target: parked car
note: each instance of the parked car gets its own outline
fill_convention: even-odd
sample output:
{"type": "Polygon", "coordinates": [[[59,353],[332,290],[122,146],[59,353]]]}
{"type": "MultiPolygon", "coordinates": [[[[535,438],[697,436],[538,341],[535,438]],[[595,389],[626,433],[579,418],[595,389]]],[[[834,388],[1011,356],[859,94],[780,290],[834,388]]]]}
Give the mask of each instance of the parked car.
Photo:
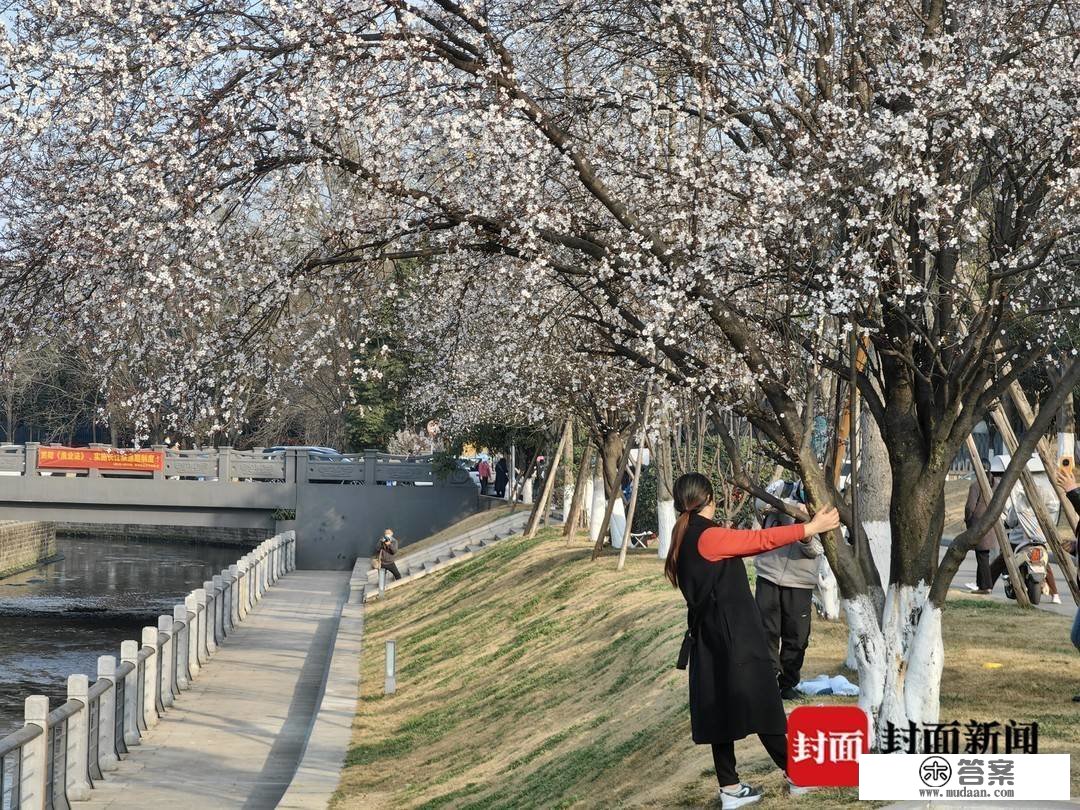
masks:
{"type": "Polygon", "coordinates": [[[276,446],[263,449],[263,456],[267,458],[274,458],[283,455],[287,450],[307,451],[309,460],[326,461],[337,461],[350,462],[353,460],[348,458],[338,451],[332,448],[316,446],[276,446]]]}

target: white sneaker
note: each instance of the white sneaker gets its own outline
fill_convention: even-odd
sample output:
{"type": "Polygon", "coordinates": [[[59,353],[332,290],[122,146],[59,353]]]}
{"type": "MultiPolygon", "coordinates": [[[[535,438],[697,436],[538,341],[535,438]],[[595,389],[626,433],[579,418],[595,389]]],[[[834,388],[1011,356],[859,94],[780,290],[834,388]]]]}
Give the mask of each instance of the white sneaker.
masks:
{"type": "Polygon", "coordinates": [[[975,591],[979,589],[976,583],[965,583],[965,588],[971,591],[975,591]]]}
{"type": "Polygon", "coordinates": [[[1051,602],[1054,604],[1062,604],[1061,599],[1059,594],[1054,594],[1053,596],[1052,594],[1051,602]]]}
{"type": "Polygon", "coordinates": [[[723,810],[731,810],[734,808],[742,807],[760,801],[762,797],[762,793],[760,789],[751,786],[744,783],[740,783],[739,790],[733,793],[729,793],[726,789],[720,789],[718,793],[723,810]]]}
{"type": "Polygon", "coordinates": [[[785,779],[789,795],[793,797],[803,796],[818,789],[816,787],[808,786],[799,786],[795,784],[785,774],[785,779]]]}

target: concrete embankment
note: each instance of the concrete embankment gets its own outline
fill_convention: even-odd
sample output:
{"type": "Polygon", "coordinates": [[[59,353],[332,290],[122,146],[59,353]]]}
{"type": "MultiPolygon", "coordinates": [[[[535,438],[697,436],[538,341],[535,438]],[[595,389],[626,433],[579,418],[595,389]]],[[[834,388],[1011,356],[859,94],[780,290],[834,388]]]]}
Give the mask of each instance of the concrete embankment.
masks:
{"type": "Polygon", "coordinates": [[[57,553],[55,524],[44,522],[1,521],[0,526],[0,578],[12,575],[27,570],[56,557],[57,553]]]}

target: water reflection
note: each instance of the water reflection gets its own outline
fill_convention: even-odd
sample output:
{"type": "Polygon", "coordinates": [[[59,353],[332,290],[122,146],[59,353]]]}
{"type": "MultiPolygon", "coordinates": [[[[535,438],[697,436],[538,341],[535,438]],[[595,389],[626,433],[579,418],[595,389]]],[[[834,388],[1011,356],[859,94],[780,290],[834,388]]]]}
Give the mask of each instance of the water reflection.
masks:
{"type": "Polygon", "coordinates": [[[82,672],[95,679],[98,655],[118,655],[122,640],[140,638],[142,626],[157,625],[157,615],[172,614],[172,608],[189,592],[245,554],[244,549],[179,543],[59,538],[58,549],[65,557],[60,561],[0,581],[0,737],[22,724],[24,698],[31,694],[47,694],[54,703],[65,698],[67,675],[82,672]]]}

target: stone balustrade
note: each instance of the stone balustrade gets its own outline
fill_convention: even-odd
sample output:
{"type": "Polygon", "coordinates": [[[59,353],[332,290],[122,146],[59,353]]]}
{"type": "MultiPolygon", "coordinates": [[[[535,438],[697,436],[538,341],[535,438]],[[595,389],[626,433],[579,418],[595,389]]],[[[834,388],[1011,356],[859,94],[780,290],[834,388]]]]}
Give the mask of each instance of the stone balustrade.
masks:
{"type": "Polygon", "coordinates": [[[273,584],[296,567],[296,534],[290,530],[267,540],[175,605],[172,614],[159,617],[157,625],[143,628],[141,639],[122,642],[119,662],[110,655],[100,656],[94,683],[85,675],[70,675],[67,686],[67,701],[50,710],[48,697],[36,694],[25,699],[25,726],[0,740],[0,807],[4,810],[51,810],[89,799],[94,786],[133,751],[200,674],[211,658],[273,584]]]}

